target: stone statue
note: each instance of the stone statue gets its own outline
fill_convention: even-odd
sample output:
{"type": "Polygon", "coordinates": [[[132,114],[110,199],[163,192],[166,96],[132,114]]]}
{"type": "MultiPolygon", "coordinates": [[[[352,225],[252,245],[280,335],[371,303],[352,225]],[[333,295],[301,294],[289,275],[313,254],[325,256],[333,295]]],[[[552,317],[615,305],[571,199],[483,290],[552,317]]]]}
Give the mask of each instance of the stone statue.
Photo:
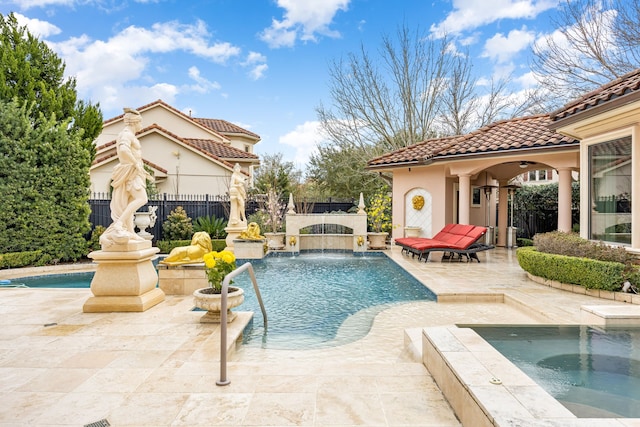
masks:
{"type": "Polygon", "coordinates": [[[191,245],[187,246],[177,247],[171,250],[170,254],[164,259],[160,263],[168,265],[176,265],[203,262],[203,255],[212,251],[212,244],[210,236],[207,232],[201,231],[194,234],[191,241],[191,245]]]}
{"type": "Polygon", "coordinates": [[[237,226],[246,224],[245,209],[245,203],[247,195],[245,186],[246,180],[245,176],[241,172],[240,166],[237,162],[233,168],[233,172],[231,177],[229,193],[230,197],[230,205],[229,226],[237,226]]]}
{"type": "Polygon", "coordinates": [[[112,223],[102,235],[100,241],[104,249],[114,244],[125,244],[131,241],[145,241],[135,233],[134,224],[134,213],[148,202],[146,190],[146,179],[153,179],[144,169],[142,158],[141,145],[135,134],[142,129],[142,119],[140,113],[133,109],[125,108],[124,121],[125,127],[118,135],[116,139],[116,147],[119,163],[113,170],[111,185],[113,189],[111,203],[110,203],[112,223]]]}

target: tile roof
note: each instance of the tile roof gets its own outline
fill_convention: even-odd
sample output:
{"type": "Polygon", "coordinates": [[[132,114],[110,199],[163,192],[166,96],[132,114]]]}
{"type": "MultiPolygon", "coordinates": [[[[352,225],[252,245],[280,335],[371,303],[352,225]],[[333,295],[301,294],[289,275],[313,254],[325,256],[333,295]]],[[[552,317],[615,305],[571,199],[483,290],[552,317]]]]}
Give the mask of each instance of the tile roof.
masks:
{"type": "MultiPolygon", "coordinates": [[[[113,152],[111,153],[96,159],[92,162],[93,165],[98,164],[110,159],[117,157],[117,152],[113,152]]],[[[145,159],[143,159],[143,163],[146,165],[163,173],[167,175],[168,171],[155,163],[149,161],[145,159]]]]}
{"type": "Polygon", "coordinates": [[[614,100],[629,97],[634,94],[640,94],[640,69],[635,70],[592,91],[575,100],[568,103],[559,109],[550,114],[553,120],[555,121],[570,117],[598,106],[609,103],[614,100]]]}
{"type": "MultiPolygon", "coordinates": [[[[260,136],[241,127],[221,119],[194,118],[173,107],[160,99],[157,100],[137,108],[138,111],[143,111],[156,105],[161,105],[179,115],[197,123],[217,133],[226,133],[243,134],[259,140],[260,136]]],[[[106,124],[123,118],[124,114],[119,115],[104,121],[104,124],[106,124]]]]}
{"type": "Polygon", "coordinates": [[[202,139],[183,138],[183,141],[198,148],[203,151],[214,155],[217,157],[227,159],[258,159],[258,156],[212,140],[202,139]]]}
{"type": "Polygon", "coordinates": [[[367,163],[369,167],[391,166],[398,164],[417,164],[424,163],[430,160],[436,161],[441,158],[464,157],[515,151],[515,150],[564,146],[579,145],[579,141],[552,131],[548,127],[551,122],[550,115],[538,115],[499,121],[491,124],[468,134],[427,140],[386,154],[371,160],[367,163]]]}
{"type": "Polygon", "coordinates": [[[251,137],[256,139],[260,139],[260,136],[241,127],[222,119],[198,118],[193,118],[193,120],[208,128],[214,130],[219,133],[228,134],[243,134],[251,137]]]}
{"type": "MultiPolygon", "coordinates": [[[[248,153],[230,146],[213,140],[184,138],[181,137],[156,124],[143,128],[137,135],[141,135],[156,130],[161,132],[197,150],[209,157],[219,161],[232,168],[233,164],[225,160],[232,159],[259,160],[258,156],[252,153],[248,153]]],[[[111,146],[115,145],[115,139],[97,147],[97,152],[111,146]]],[[[94,164],[100,163],[106,159],[110,158],[113,154],[94,160],[94,164]]]]}

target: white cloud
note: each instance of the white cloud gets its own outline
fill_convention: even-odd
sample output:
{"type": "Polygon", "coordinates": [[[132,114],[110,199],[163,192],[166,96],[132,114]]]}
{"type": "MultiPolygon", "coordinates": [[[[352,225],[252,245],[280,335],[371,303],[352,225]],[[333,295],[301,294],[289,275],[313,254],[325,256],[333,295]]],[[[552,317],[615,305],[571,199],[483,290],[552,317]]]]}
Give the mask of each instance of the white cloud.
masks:
{"type": "Polygon", "coordinates": [[[152,60],[156,61],[163,54],[174,54],[185,53],[197,56],[215,63],[223,64],[231,58],[240,55],[240,49],[227,42],[210,42],[210,36],[203,21],[198,21],[194,24],[183,24],[176,22],[155,23],[151,28],[130,26],[107,40],[92,40],[86,35],[71,38],[62,42],[48,44],[65,60],[67,75],[76,77],[79,95],[86,99],[100,100],[101,107],[107,110],[129,104],[125,98],[131,98],[134,93],[142,99],[151,101],[161,98],[167,102],[172,102],[181,89],[204,93],[221,88],[217,82],[208,80],[202,76],[196,67],[189,68],[189,75],[196,84],[179,86],[168,82],[158,81],[150,77],[149,66],[152,60]]]}
{"type": "Polygon", "coordinates": [[[243,66],[252,67],[248,73],[248,74],[252,80],[257,80],[263,77],[269,67],[266,63],[267,59],[265,55],[255,52],[251,51],[248,55],[246,60],[242,64],[243,66]]]}
{"type": "Polygon", "coordinates": [[[347,10],[350,0],[308,0],[304,1],[294,0],[277,0],[278,6],[285,9],[283,20],[272,19],[272,24],[260,34],[260,38],[272,48],[292,47],[298,39],[305,41],[316,41],[318,35],[336,38],[341,34],[329,28],[337,12],[341,10],[347,10]]]}
{"type": "Polygon", "coordinates": [[[531,45],[535,38],[535,33],[531,31],[527,31],[525,26],[522,30],[511,30],[506,37],[500,33],[496,34],[485,42],[484,49],[482,56],[491,58],[493,60],[502,63],[509,61],[519,52],[531,45]]]}
{"type": "Polygon", "coordinates": [[[14,0],[12,4],[16,4],[23,10],[35,7],[60,6],[72,6],[76,0],[14,0]]]}
{"type": "Polygon", "coordinates": [[[258,80],[263,77],[268,68],[268,64],[260,64],[251,69],[248,74],[253,80],[258,80]]]}
{"type": "Polygon", "coordinates": [[[481,1],[475,0],[453,0],[453,11],[441,22],[437,24],[433,24],[430,29],[432,33],[438,37],[442,37],[446,34],[456,34],[495,22],[501,19],[533,19],[540,13],[557,6],[557,0],[485,0],[481,1]]]}
{"type": "Polygon", "coordinates": [[[514,81],[518,83],[524,88],[528,89],[536,87],[538,85],[538,81],[536,80],[535,73],[534,73],[530,71],[514,79],[514,81]]]}
{"type": "Polygon", "coordinates": [[[291,147],[295,150],[295,154],[292,160],[298,168],[301,168],[308,163],[311,154],[315,152],[318,145],[323,142],[323,139],[320,126],[320,122],[316,121],[309,121],[297,126],[294,130],[279,138],[279,143],[291,147]]]}
{"type": "Polygon", "coordinates": [[[208,80],[201,75],[200,71],[197,67],[193,66],[188,69],[188,74],[191,79],[195,81],[196,85],[190,85],[189,89],[195,92],[202,93],[208,93],[214,90],[219,90],[221,87],[218,82],[208,80]]]}
{"type": "Polygon", "coordinates": [[[52,35],[56,35],[62,32],[60,28],[48,22],[37,19],[32,19],[18,13],[14,13],[15,18],[20,26],[26,26],[29,32],[34,36],[40,38],[44,38],[52,35]]]}

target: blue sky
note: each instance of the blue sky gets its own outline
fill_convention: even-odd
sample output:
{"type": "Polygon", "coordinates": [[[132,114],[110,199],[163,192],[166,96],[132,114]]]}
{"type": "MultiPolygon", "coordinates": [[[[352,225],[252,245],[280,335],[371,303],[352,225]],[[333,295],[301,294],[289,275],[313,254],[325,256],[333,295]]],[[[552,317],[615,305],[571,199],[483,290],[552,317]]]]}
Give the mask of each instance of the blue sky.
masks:
{"type": "Polygon", "coordinates": [[[403,23],[413,29],[419,28],[437,38],[444,31],[456,41],[456,48],[469,50],[478,77],[489,79],[494,75],[513,73],[516,91],[534,84],[528,65],[531,44],[551,31],[549,19],[557,5],[557,0],[461,0],[439,1],[407,0],[16,0],[1,0],[0,14],[16,13],[20,23],[49,44],[65,62],[67,75],[75,75],[80,98],[100,103],[105,119],[119,115],[125,106],[136,108],[160,98],[178,109],[195,117],[225,119],[260,135],[262,140],[256,147],[257,155],[282,152],[285,159],[303,168],[315,145],[322,141],[315,110],[321,101],[327,107],[331,102],[328,92],[328,63],[360,48],[361,42],[370,53],[379,48],[382,34],[393,34],[403,23]]]}

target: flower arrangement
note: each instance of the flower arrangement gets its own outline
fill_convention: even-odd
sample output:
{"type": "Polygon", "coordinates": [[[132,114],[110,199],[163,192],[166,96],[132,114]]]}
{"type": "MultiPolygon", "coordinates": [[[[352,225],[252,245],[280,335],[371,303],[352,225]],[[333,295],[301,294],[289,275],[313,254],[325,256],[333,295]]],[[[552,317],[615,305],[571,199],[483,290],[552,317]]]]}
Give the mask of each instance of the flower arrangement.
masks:
{"type": "Polygon", "coordinates": [[[222,288],[222,283],[226,275],[236,269],[236,259],[234,253],[228,250],[224,250],[219,252],[213,251],[208,253],[203,256],[208,282],[215,293],[220,293],[222,288]]]}
{"type": "Polygon", "coordinates": [[[264,223],[265,228],[275,233],[281,231],[284,224],[283,219],[286,209],[286,205],[280,202],[280,197],[275,189],[269,189],[267,193],[267,200],[263,211],[266,213],[266,219],[264,223]]]}
{"type": "Polygon", "coordinates": [[[367,218],[371,230],[375,232],[388,232],[392,229],[391,220],[391,196],[386,192],[379,192],[374,195],[370,201],[370,204],[367,210],[367,218]]]}

